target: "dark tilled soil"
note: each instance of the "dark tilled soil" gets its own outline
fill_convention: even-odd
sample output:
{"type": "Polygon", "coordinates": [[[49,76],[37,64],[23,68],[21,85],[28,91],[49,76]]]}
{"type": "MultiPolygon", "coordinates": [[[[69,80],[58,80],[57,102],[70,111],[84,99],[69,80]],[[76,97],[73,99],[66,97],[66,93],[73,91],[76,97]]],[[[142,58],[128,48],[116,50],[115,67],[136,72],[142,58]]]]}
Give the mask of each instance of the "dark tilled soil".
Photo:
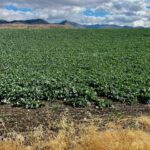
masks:
{"type": "Polygon", "coordinates": [[[100,110],[93,108],[73,108],[57,102],[52,104],[46,103],[45,102],[46,106],[41,108],[37,109],[30,110],[16,107],[13,107],[9,105],[0,105],[0,135],[4,134],[4,132],[10,132],[14,131],[19,132],[25,132],[33,130],[33,128],[37,127],[41,125],[46,128],[50,128],[53,130],[58,130],[54,128],[56,123],[57,124],[63,117],[70,118],[69,121],[72,121],[77,123],[90,123],[92,119],[93,121],[95,118],[95,122],[99,123],[101,119],[102,120],[104,120],[99,124],[102,126],[107,122],[113,120],[113,119],[117,119],[129,116],[138,117],[136,116],[146,115],[150,115],[150,106],[146,105],[140,105],[142,104],[131,106],[130,106],[123,104],[114,104],[114,107],[101,110],[100,110]],[[54,125],[52,128],[52,124],[54,125]]]}

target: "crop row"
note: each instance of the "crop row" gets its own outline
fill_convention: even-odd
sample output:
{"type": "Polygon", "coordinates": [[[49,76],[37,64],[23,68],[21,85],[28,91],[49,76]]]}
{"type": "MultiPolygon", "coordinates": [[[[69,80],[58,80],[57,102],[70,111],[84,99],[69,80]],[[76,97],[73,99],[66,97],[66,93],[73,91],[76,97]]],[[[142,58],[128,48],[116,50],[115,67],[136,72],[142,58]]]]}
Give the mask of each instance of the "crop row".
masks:
{"type": "Polygon", "coordinates": [[[89,30],[83,29],[79,30],[69,29],[51,29],[47,30],[1,30],[0,33],[0,103],[10,103],[16,106],[22,106],[28,108],[36,108],[42,106],[40,101],[45,100],[52,102],[56,100],[60,100],[67,104],[77,107],[84,107],[93,104],[97,107],[109,107],[111,104],[110,100],[128,103],[128,104],[139,103],[150,103],[150,30],[146,29],[111,30],[89,30]]]}

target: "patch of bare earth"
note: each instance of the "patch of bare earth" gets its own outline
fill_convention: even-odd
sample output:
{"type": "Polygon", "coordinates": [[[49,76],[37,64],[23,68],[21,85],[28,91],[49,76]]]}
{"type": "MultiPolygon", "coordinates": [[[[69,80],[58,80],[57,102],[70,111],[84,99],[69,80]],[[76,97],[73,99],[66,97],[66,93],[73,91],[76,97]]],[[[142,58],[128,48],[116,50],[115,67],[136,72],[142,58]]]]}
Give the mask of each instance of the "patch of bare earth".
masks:
{"type": "Polygon", "coordinates": [[[46,103],[45,102],[46,106],[42,108],[34,110],[30,110],[19,108],[12,107],[9,105],[0,105],[0,150],[66,150],[150,150],[150,107],[147,105],[140,105],[130,106],[122,104],[116,104],[111,108],[100,110],[91,107],[87,108],[73,108],[69,106],[64,105],[57,102],[52,104],[46,103]]]}
{"type": "Polygon", "coordinates": [[[21,24],[2,24],[0,25],[0,29],[42,29],[57,28],[72,28],[70,26],[64,25],[50,24],[41,24],[33,25],[23,24],[19,23],[21,24]]]}
{"type": "Polygon", "coordinates": [[[26,132],[31,130],[35,127],[42,125],[46,127],[48,127],[49,123],[52,123],[57,122],[61,120],[63,115],[64,116],[70,118],[70,121],[72,121],[78,124],[81,123],[87,123],[91,122],[91,120],[95,122],[95,123],[99,123],[99,120],[104,120],[98,125],[103,127],[104,124],[108,122],[116,119],[117,120],[121,118],[126,118],[129,116],[134,118],[137,117],[145,115],[150,115],[150,106],[146,105],[140,105],[130,106],[123,104],[116,104],[111,108],[103,109],[96,109],[91,107],[85,108],[74,108],[63,104],[58,102],[51,104],[47,102],[44,104],[47,106],[37,109],[25,109],[17,107],[13,107],[10,105],[0,105],[0,119],[3,120],[8,131],[26,132]]]}

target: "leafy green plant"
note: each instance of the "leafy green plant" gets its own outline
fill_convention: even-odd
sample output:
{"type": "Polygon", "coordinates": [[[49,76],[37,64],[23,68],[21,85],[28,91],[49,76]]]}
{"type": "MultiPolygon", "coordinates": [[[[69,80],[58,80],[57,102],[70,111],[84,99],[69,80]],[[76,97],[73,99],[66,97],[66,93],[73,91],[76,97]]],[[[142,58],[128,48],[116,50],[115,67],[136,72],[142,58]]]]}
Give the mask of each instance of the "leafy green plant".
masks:
{"type": "Polygon", "coordinates": [[[41,107],[44,106],[40,101],[31,100],[21,99],[20,100],[13,104],[13,106],[17,107],[21,107],[20,106],[25,108],[28,109],[36,109],[41,107]]]}
{"type": "Polygon", "coordinates": [[[65,100],[65,104],[70,105],[74,107],[86,107],[90,105],[90,102],[84,98],[82,97],[78,97],[76,98],[65,100]]]}
{"type": "Polygon", "coordinates": [[[104,99],[100,99],[96,101],[96,106],[101,109],[108,108],[112,106],[112,104],[110,100],[104,99]]]}
{"type": "Polygon", "coordinates": [[[108,30],[88,30],[58,29],[36,30],[25,30],[1,30],[0,33],[0,104],[9,103],[28,108],[36,108],[41,107],[40,101],[45,100],[50,101],[50,103],[56,100],[64,101],[66,99],[65,103],[66,103],[75,107],[85,107],[91,104],[96,103],[97,106],[101,108],[110,106],[109,101],[104,100],[100,100],[101,97],[105,97],[113,101],[130,104],[131,105],[135,103],[142,103],[147,104],[150,100],[150,68],[149,70],[150,63],[150,59],[149,55],[150,51],[149,47],[150,43],[148,36],[144,36],[150,34],[150,29],[108,30]]]}

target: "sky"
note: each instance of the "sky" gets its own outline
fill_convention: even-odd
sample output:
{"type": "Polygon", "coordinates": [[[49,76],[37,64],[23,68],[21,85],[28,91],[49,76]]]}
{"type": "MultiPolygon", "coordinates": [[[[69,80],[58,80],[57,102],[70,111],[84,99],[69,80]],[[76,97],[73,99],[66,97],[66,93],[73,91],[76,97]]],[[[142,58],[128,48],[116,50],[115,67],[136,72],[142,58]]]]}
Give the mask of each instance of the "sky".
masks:
{"type": "Polygon", "coordinates": [[[52,23],[57,22],[59,22],[63,20],[67,20],[72,21],[83,24],[109,24],[133,26],[144,26],[146,27],[150,26],[150,0],[0,0],[0,19],[9,20],[7,21],[18,20],[35,19],[39,18],[47,20],[47,21],[52,23]]]}

